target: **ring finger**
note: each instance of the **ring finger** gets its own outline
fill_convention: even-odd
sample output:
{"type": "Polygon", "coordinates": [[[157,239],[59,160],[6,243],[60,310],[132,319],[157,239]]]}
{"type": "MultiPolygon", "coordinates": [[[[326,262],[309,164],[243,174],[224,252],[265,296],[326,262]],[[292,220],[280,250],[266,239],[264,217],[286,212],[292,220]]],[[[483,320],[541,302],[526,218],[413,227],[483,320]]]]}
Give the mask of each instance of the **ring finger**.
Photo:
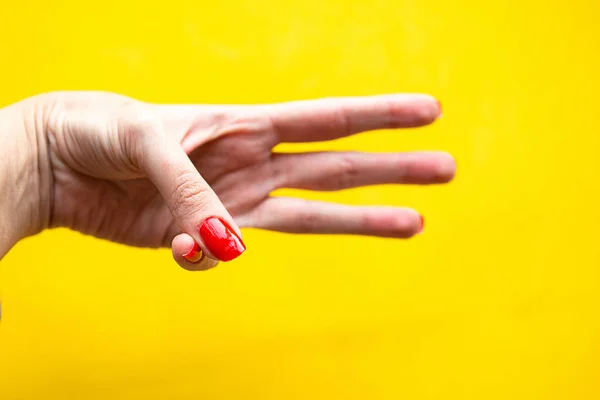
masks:
{"type": "Polygon", "coordinates": [[[280,188],[290,188],[327,191],[344,189],[369,185],[390,184],[436,184],[449,182],[454,176],[456,167],[454,159],[448,154],[443,152],[383,153],[336,152],[274,154],[272,161],[276,186],[280,188]]]}
{"type": "Polygon", "coordinates": [[[289,233],[328,234],[341,234],[364,235],[395,238],[408,238],[422,231],[424,224],[422,216],[414,210],[407,208],[386,207],[378,206],[352,206],[323,202],[305,200],[296,198],[276,197],[267,198],[255,211],[252,226],[257,228],[289,233]]]}

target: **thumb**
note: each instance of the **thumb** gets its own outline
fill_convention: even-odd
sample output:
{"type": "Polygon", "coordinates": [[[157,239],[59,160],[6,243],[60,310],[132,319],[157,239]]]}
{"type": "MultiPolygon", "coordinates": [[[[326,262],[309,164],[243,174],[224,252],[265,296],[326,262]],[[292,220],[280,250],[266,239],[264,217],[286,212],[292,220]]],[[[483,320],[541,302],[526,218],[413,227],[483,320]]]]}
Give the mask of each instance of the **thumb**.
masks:
{"type": "MultiPolygon", "coordinates": [[[[212,189],[199,173],[181,146],[175,141],[159,131],[143,135],[142,146],[141,167],[160,192],[172,214],[175,222],[180,230],[190,236],[199,245],[201,252],[208,257],[215,260],[228,261],[235,259],[243,253],[246,248],[242,240],[239,228],[212,189]]],[[[203,258],[196,255],[191,262],[200,262],[203,258]]]]}

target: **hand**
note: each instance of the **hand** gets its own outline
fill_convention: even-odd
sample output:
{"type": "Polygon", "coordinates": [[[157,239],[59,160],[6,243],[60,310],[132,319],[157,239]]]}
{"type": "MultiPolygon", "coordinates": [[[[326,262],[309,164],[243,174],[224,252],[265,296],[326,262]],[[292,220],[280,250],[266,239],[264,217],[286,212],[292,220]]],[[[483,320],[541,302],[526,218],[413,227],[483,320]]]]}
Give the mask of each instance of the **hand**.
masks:
{"type": "Polygon", "coordinates": [[[156,247],[172,245],[174,260],[187,269],[205,269],[238,256],[245,249],[238,227],[251,227],[291,233],[335,233],[407,238],[422,230],[422,217],[412,209],[385,207],[357,207],[270,196],[279,187],[329,191],[376,184],[431,184],[449,182],[455,174],[455,162],[448,154],[439,152],[370,154],[350,152],[296,153],[289,154],[273,153],[272,148],[282,142],[310,142],[331,140],[370,130],[424,126],[431,123],[440,115],[439,102],[426,95],[397,95],[319,100],[270,105],[242,106],[168,105],[148,104],[114,94],[90,92],[67,92],[42,95],[37,102],[47,141],[47,149],[41,151],[40,172],[48,175],[50,198],[45,226],[71,228],[90,235],[134,246],[156,247]]]}

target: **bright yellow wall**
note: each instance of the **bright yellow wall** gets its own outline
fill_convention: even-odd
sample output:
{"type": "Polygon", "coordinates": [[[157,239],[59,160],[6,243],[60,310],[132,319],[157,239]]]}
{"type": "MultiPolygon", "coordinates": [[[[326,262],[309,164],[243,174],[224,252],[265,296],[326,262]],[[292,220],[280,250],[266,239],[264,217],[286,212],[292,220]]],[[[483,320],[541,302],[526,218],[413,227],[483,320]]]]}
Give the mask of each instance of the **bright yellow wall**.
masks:
{"type": "Polygon", "coordinates": [[[328,96],[410,91],[429,92],[441,98],[446,115],[434,127],[406,132],[384,132],[354,137],[325,147],[372,150],[447,149],[456,155],[459,171],[455,184],[437,188],[381,187],[310,196],[351,203],[385,203],[414,206],[426,215],[426,235],[409,241],[337,237],[298,237],[254,231],[244,232],[249,251],[240,260],[206,273],[190,273],[177,268],[168,251],[130,249],[63,231],[48,232],[19,244],[0,265],[0,294],[4,313],[0,328],[0,399],[413,399],[600,399],[600,392],[600,142],[598,125],[600,85],[600,5],[594,0],[515,0],[493,1],[348,0],[104,1],[3,1],[0,10],[0,105],[35,93],[57,89],[99,89],[115,91],[149,101],[253,103],[328,96]]]}

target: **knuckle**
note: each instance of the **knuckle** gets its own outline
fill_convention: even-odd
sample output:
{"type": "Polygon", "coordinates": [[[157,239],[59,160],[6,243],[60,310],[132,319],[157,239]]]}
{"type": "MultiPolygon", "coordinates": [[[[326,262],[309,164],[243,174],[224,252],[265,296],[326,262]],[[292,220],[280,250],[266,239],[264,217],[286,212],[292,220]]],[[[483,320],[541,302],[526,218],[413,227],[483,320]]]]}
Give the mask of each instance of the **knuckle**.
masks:
{"type": "Polygon", "coordinates": [[[301,177],[298,176],[297,171],[298,171],[296,159],[289,159],[287,155],[275,154],[271,155],[271,162],[269,163],[270,173],[266,176],[270,177],[269,181],[270,185],[269,189],[273,190],[286,187],[295,187],[297,186],[302,187],[301,177]]]}
{"type": "Polygon", "coordinates": [[[344,189],[356,186],[358,178],[360,171],[357,161],[352,155],[342,155],[336,163],[335,168],[335,175],[336,179],[332,181],[334,189],[344,189]]]}
{"type": "Polygon", "coordinates": [[[162,128],[162,120],[158,114],[154,112],[151,106],[143,103],[133,102],[125,105],[120,112],[119,117],[119,123],[125,135],[137,139],[143,139],[160,133],[162,128]]]}
{"type": "Polygon", "coordinates": [[[385,103],[387,114],[386,122],[384,126],[385,128],[390,129],[396,128],[401,120],[404,113],[404,111],[396,101],[395,103],[392,99],[387,99],[385,103]]]}
{"type": "Polygon", "coordinates": [[[145,137],[149,135],[154,135],[159,131],[160,127],[160,122],[159,118],[151,113],[147,112],[144,112],[127,118],[126,124],[126,128],[129,134],[133,135],[137,137],[145,137]]]}
{"type": "Polygon", "coordinates": [[[368,232],[376,230],[378,226],[378,221],[373,215],[373,214],[366,211],[359,213],[357,220],[357,230],[360,232],[368,232]]]}
{"type": "Polygon", "coordinates": [[[311,233],[318,232],[322,226],[323,218],[317,213],[309,211],[301,214],[299,220],[299,225],[304,232],[311,233]]]}
{"type": "Polygon", "coordinates": [[[331,220],[328,214],[321,212],[313,207],[309,201],[305,201],[305,205],[301,208],[303,211],[297,213],[297,217],[295,224],[302,233],[322,233],[331,229],[331,220]]]}
{"type": "Polygon", "coordinates": [[[144,164],[147,146],[151,141],[156,140],[162,131],[162,121],[159,116],[152,112],[151,107],[140,103],[127,103],[120,112],[117,121],[120,133],[118,136],[122,146],[125,150],[134,164],[144,164]]]}
{"type": "Polygon", "coordinates": [[[182,173],[184,174],[179,174],[175,180],[173,196],[173,208],[179,216],[186,216],[207,208],[209,204],[209,195],[208,190],[197,183],[193,176],[189,173],[182,173]]]}
{"type": "Polygon", "coordinates": [[[349,115],[352,113],[344,106],[341,105],[335,109],[334,117],[336,122],[339,127],[340,131],[344,137],[351,135],[353,132],[353,127],[349,115]]]}
{"type": "Polygon", "coordinates": [[[220,137],[232,134],[255,134],[264,132],[272,129],[272,122],[270,118],[262,118],[253,113],[238,111],[240,112],[220,114],[215,117],[214,130],[214,137],[220,137]]]}

